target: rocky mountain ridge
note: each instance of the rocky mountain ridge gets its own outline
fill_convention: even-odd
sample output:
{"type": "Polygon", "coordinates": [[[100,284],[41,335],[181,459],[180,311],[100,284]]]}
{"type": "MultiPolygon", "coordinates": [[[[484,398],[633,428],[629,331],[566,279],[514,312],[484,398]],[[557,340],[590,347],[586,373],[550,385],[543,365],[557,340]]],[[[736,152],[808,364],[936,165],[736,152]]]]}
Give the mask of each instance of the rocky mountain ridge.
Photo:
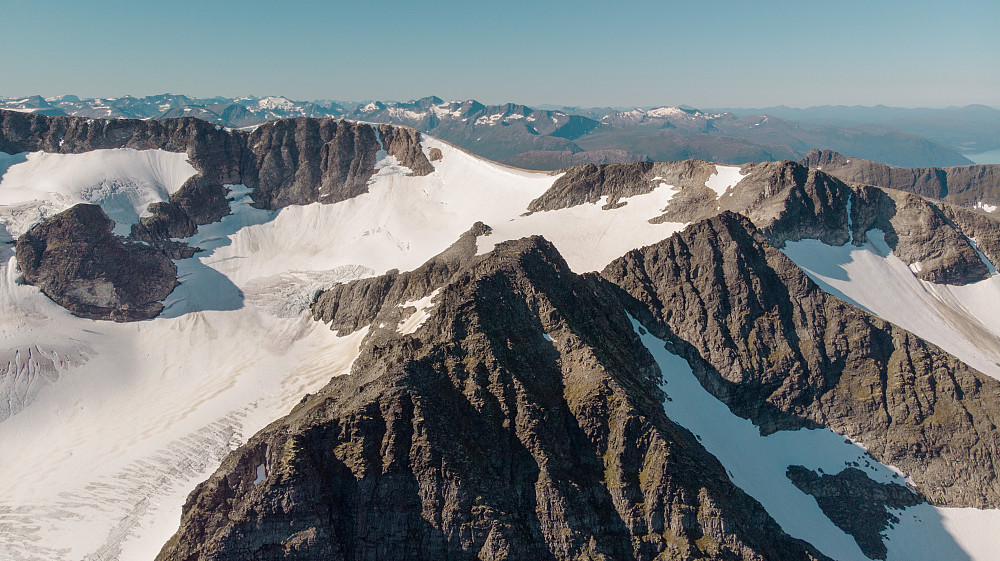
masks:
{"type": "Polygon", "coordinates": [[[1000,203],[1000,164],[983,164],[960,166],[916,168],[900,168],[861,158],[850,158],[829,150],[811,150],[799,163],[820,169],[845,181],[907,191],[926,197],[942,200],[961,206],[995,210],[1000,203]]]}
{"type": "MultiPolygon", "coordinates": [[[[0,151],[11,153],[39,151],[68,154],[115,148],[154,149],[186,153],[197,173],[166,201],[150,205],[148,212],[133,228],[125,247],[133,247],[132,241],[148,245],[175,259],[191,257],[197,250],[175,240],[193,235],[198,226],[216,222],[229,213],[228,185],[241,184],[251,188],[255,206],[270,210],[314,202],[335,203],[366,192],[380,150],[420,176],[434,170],[421,148],[419,131],[388,125],[377,126],[332,119],[299,119],[268,122],[251,132],[224,129],[194,118],[157,121],[91,119],[34,115],[0,110],[0,151]]],[[[110,222],[99,207],[87,211],[84,222],[77,220],[82,204],[42,221],[37,232],[18,239],[17,257],[28,282],[38,283],[48,295],[72,311],[90,317],[131,321],[155,316],[162,307],[150,304],[167,296],[159,289],[122,300],[120,294],[132,281],[108,268],[119,267],[118,261],[93,260],[88,268],[65,268],[57,258],[44,259],[43,248],[73,245],[86,254],[119,242],[109,236],[77,237],[76,228],[59,226],[70,222],[89,232],[91,224],[110,222]],[[70,297],[68,287],[104,277],[113,289],[92,291],[84,298],[70,297]],[[136,297],[145,302],[142,313],[132,312],[136,297]]],[[[122,256],[137,254],[119,251],[122,256]]]]}
{"type": "Polygon", "coordinates": [[[893,519],[892,510],[928,499],[937,504],[995,506],[999,500],[989,468],[999,442],[993,433],[1000,383],[974,371],[928,343],[823,293],[745,218],[724,212],[655,245],[628,253],[599,275],[573,275],[548,243],[538,237],[500,244],[491,254],[476,256],[474,239],[490,231],[479,224],[448,251],[413,272],[357,281],[323,293],[314,304],[314,316],[338,330],[369,330],[350,377],[335,378],[324,390],[303,400],[290,415],[254,437],[188,498],[181,528],[157,559],[374,558],[403,551],[418,558],[608,558],[759,559],[824,558],[820,553],[784,535],[754,501],[737,491],[692,435],[662,416],[657,368],[638,344],[624,310],[688,361],[703,385],[739,415],[752,419],[764,433],[822,425],[866,443],[875,459],[901,466],[912,476],[920,496],[897,484],[878,486],[862,471],[847,473],[858,481],[812,479],[789,466],[789,479],[824,505],[831,485],[845,485],[849,495],[838,494],[839,509],[871,513],[849,521],[829,513],[872,559],[886,557],[881,533],[893,519]],[[410,312],[404,303],[431,296],[430,311],[415,330],[400,329],[410,312]]]}

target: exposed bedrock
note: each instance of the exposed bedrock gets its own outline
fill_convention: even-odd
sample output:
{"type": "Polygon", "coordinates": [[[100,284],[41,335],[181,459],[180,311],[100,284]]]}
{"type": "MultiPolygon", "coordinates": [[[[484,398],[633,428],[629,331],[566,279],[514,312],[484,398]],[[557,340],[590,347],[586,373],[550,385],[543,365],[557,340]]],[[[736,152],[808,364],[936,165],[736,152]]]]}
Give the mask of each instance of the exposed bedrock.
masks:
{"type": "Polygon", "coordinates": [[[97,205],[79,204],[34,226],[17,240],[16,259],[25,280],[75,315],[93,319],[108,319],[116,321],[133,321],[155,317],[163,309],[160,301],[167,297],[177,284],[176,266],[163,252],[143,244],[126,242],[112,234],[114,223],[97,205]]]}
{"type": "Polygon", "coordinates": [[[799,465],[788,466],[786,475],[801,491],[813,495],[826,516],[839,527],[853,537],[866,556],[873,559],[886,559],[888,552],[881,533],[901,520],[890,511],[898,511],[924,502],[921,497],[904,486],[893,483],[880,483],[872,480],[860,469],[849,467],[836,474],[819,474],[799,465]]]}
{"type": "Polygon", "coordinates": [[[944,167],[914,168],[899,168],[860,158],[849,158],[830,150],[812,150],[800,161],[804,165],[820,169],[845,181],[901,190],[924,196],[943,200],[959,206],[971,207],[981,202],[1000,206],[1000,165],[990,164],[944,167]]]}
{"type": "MultiPolygon", "coordinates": [[[[267,122],[250,131],[225,129],[195,118],[155,120],[116,119],[108,120],[49,116],[0,110],[0,151],[11,153],[30,151],[73,153],[112,148],[153,149],[187,153],[191,164],[199,171],[184,186],[188,196],[176,201],[197,225],[212,222],[228,213],[223,185],[244,184],[254,189],[253,198],[258,207],[271,209],[314,202],[335,203],[366,192],[366,183],[373,174],[376,154],[380,147],[375,128],[368,124],[332,119],[300,118],[267,122]],[[193,197],[198,204],[185,205],[183,201],[193,197]]],[[[389,152],[420,176],[429,173],[434,169],[422,151],[419,132],[408,127],[381,125],[380,130],[389,152]]]]}
{"type": "MultiPolygon", "coordinates": [[[[417,129],[383,124],[378,126],[381,139],[388,154],[396,157],[400,164],[411,169],[413,175],[424,176],[431,173],[435,170],[421,148],[421,134],[417,129]]],[[[436,154],[440,154],[439,148],[436,154]]]]}

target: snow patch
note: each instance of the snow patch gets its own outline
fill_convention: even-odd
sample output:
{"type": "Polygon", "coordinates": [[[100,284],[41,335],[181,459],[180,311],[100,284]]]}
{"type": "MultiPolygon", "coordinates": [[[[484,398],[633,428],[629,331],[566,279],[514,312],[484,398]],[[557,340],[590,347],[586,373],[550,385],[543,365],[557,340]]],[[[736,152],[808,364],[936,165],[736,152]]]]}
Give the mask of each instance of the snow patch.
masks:
{"type": "Polygon", "coordinates": [[[966,236],[966,238],[976,252],[980,260],[987,268],[990,275],[997,275],[997,269],[994,263],[979,249],[977,240],[973,237],[966,236]]]}
{"type": "MultiPolygon", "coordinates": [[[[763,436],[751,421],[734,415],[727,406],[703,388],[685,359],[667,350],[665,342],[645,330],[637,320],[629,316],[636,334],[656,361],[663,375],[662,389],[667,393],[664,409],[668,417],[694,433],[701,444],[723,464],[733,482],[758,501],[789,535],[809,542],[826,555],[841,561],[869,561],[852,538],[826,517],[813,497],[800,491],[785,475],[788,465],[799,465],[833,475],[850,466],[860,469],[875,482],[902,484],[897,471],[874,460],[862,447],[827,429],[802,429],[763,436]]],[[[976,561],[993,559],[1000,544],[995,528],[1000,527],[1000,511],[978,511],[974,509],[943,509],[923,504],[896,512],[902,522],[885,532],[889,561],[964,559],[963,549],[976,561]]]]}
{"type": "Polygon", "coordinates": [[[997,206],[988,204],[981,201],[978,201],[975,208],[983,210],[987,212],[992,213],[996,211],[998,207],[997,206]]]}
{"type": "Polygon", "coordinates": [[[706,182],[706,186],[717,193],[717,198],[723,196],[729,188],[733,187],[741,181],[743,176],[740,172],[740,166],[731,166],[715,165],[716,171],[712,174],[706,182]]]}
{"type": "Polygon", "coordinates": [[[783,431],[764,437],[752,422],[734,415],[727,406],[703,388],[685,359],[667,350],[665,342],[650,333],[636,320],[629,316],[635,331],[660,368],[663,377],[662,388],[668,396],[663,405],[668,417],[694,433],[706,450],[715,455],[727,470],[732,481],[760,503],[789,535],[808,541],[827,555],[840,560],[868,561],[853,539],[836,526],[825,516],[813,497],[801,492],[785,475],[788,465],[802,465],[811,470],[822,469],[825,473],[836,474],[848,464],[860,460],[869,462],[865,472],[876,481],[892,481],[893,473],[871,460],[860,447],[845,443],[844,437],[828,430],[813,430],[783,431]]]}
{"type": "Polygon", "coordinates": [[[689,116],[686,112],[679,108],[675,107],[664,106],[664,107],[655,108],[647,111],[646,116],[661,118],[666,117],[674,117],[689,116]]]}
{"type": "Polygon", "coordinates": [[[400,323],[397,327],[397,332],[406,335],[416,332],[426,321],[431,316],[429,311],[434,305],[432,300],[441,291],[440,287],[427,296],[414,301],[408,301],[398,305],[400,309],[415,308],[415,311],[400,323]]]}
{"type": "Polygon", "coordinates": [[[262,463],[257,466],[256,471],[256,476],[253,482],[254,485],[258,485],[261,483],[265,482],[267,477],[266,472],[266,467],[264,463],[262,463]]]}

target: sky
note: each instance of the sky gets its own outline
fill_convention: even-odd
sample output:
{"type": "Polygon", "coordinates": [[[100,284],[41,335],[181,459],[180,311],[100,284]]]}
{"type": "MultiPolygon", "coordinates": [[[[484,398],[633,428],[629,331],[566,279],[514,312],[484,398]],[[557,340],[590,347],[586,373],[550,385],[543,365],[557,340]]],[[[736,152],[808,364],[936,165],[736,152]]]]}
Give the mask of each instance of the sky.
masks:
{"type": "Polygon", "coordinates": [[[438,0],[362,2],[295,0],[274,1],[162,0],[156,2],[108,0],[1,0],[0,96],[75,94],[85,98],[176,93],[197,96],[283,95],[296,100],[407,100],[433,95],[448,99],[582,106],[637,106],[752,107],[842,104],[940,107],[977,103],[1000,107],[1000,2],[992,1],[732,1],[543,1],[463,2],[438,0]]]}

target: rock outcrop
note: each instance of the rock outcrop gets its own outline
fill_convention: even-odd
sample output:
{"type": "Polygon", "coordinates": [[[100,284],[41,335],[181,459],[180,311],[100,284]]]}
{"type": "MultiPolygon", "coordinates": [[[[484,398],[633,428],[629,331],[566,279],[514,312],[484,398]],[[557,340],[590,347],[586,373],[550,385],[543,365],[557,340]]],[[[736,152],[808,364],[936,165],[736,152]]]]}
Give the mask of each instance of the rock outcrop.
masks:
{"type": "Polygon", "coordinates": [[[167,297],[177,284],[176,265],[160,251],[142,244],[126,243],[112,235],[114,223],[97,205],[79,204],[34,226],[16,241],[16,260],[25,280],[38,288],[51,299],[74,314],[85,318],[130,321],[152,318],[159,314],[163,307],[160,301],[167,297]]]}
{"type": "Polygon", "coordinates": [[[994,466],[1000,465],[1000,439],[995,428],[1000,421],[1000,383],[909,333],[825,293],[777,249],[744,217],[726,213],[691,226],[665,241],[629,253],[609,265],[601,274],[628,294],[629,311],[660,338],[670,341],[689,362],[703,385],[739,415],[752,420],[765,433],[794,428],[824,426],[862,443],[877,460],[900,468],[913,478],[919,491],[936,505],[1000,507],[1000,490],[994,466]]]}
{"type": "MultiPolygon", "coordinates": [[[[264,123],[251,132],[224,129],[194,118],[155,120],[102,120],[0,111],[0,151],[11,153],[31,151],[74,153],[113,148],[154,149],[186,153],[198,173],[186,181],[166,202],[154,203],[131,231],[130,241],[144,243],[172,259],[189,258],[198,250],[174,239],[193,236],[198,226],[219,221],[229,213],[228,184],[243,184],[253,189],[252,196],[255,206],[273,210],[290,205],[339,202],[366,192],[380,145],[377,132],[371,125],[331,119],[302,118],[264,123]]],[[[67,266],[56,275],[37,275],[26,269],[25,279],[32,284],[43,278],[45,293],[80,316],[124,320],[143,319],[158,314],[157,306],[143,300],[143,289],[133,294],[131,286],[143,281],[128,282],[116,276],[116,296],[94,294],[75,300],[66,296],[67,287],[96,282],[88,267],[67,266]]],[[[421,149],[419,132],[412,129],[382,125],[379,130],[390,152],[417,174],[424,175],[434,170],[421,149]]],[[[116,243],[102,241],[98,247],[115,249],[115,255],[124,255],[116,243]]],[[[97,220],[88,214],[86,228],[97,227],[97,220]]],[[[38,239],[24,239],[23,247],[35,247],[38,239]]],[[[128,250],[133,259],[143,252],[128,250]]],[[[139,247],[131,243],[121,247],[139,247]]],[[[176,283],[176,275],[168,275],[176,283]]]]}
{"type": "MultiPolygon", "coordinates": [[[[314,319],[329,324],[331,328],[341,334],[353,332],[373,322],[379,313],[425,297],[448,282],[459,272],[467,268],[478,259],[476,237],[490,234],[490,227],[478,221],[469,231],[462,235],[455,244],[414,271],[401,273],[394,269],[382,276],[361,279],[335,286],[318,294],[310,308],[314,319]]],[[[406,311],[400,308],[398,316],[406,311]]]]}
{"type": "Polygon", "coordinates": [[[416,332],[403,336],[397,330],[399,296],[385,301],[377,311],[351,375],[337,378],[228,457],[218,471],[187,498],[179,532],[164,547],[157,560],[299,559],[692,559],[826,559],[811,547],[787,536],[756,502],[732,484],[719,462],[705,451],[692,434],[665,417],[657,367],[633,331],[613,288],[595,277],[574,275],[549,243],[537,237],[499,244],[492,253],[455,273],[435,297],[433,312],[416,332]]]}
{"type": "Polygon", "coordinates": [[[301,119],[268,122],[252,131],[247,141],[253,159],[250,173],[244,175],[242,183],[254,189],[252,196],[256,207],[271,209],[316,202],[333,203],[351,198],[368,191],[366,185],[373,174],[379,143],[375,130],[371,125],[328,119],[301,119]]]}
{"type": "Polygon", "coordinates": [[[425,176],[433,172],[434,168],[422,150],[420,142],[421,138],[418,130],[408,127],[402,127],[383,124],[378,127],[384,150],[390,155],[396,157],[400,164],[411,169],[413,175],[425,176]]]}
{"type": "Polygon", "coordinates": [[[865,555],[873,559],[887,559],[887,549],[880,534],[901,520],[889,510],[900,510],[924,502],[921,497],[902,485],[891,483],[879,483],[872,480],[860,469],[849,467],[836,474],[819,474],[799,465],[788,466],[786,476],[803,492],[813,495],[826,516],[839,527],[853,537],[865,555]]]}
{"type": "Polygon", "coordinates": [[[935,283],[961,285],[985,279],[990,273],[963,232],[946,215],[944,210],[922,198],[906,192],[848,184],[822,171],[789,161],[748,164],[741,167],[742,180],[721,196],[705,184],[716,171],[715,164],[698,160],[673,162],[589,165],[570,168],[541,196],[530,203],[529,212],[553,210],[606,200],[605,210],[628,204],[622,200],[669,185],[676,191],[669,203],[652,222],[692,223],[729,211],[747,216],[774,247],[781,248],[789,241],[815,238],[829,245],[864,244],[866,232],[874,228],[883,231],[889,248],[914,269],[916,277],[935,283]]]}

